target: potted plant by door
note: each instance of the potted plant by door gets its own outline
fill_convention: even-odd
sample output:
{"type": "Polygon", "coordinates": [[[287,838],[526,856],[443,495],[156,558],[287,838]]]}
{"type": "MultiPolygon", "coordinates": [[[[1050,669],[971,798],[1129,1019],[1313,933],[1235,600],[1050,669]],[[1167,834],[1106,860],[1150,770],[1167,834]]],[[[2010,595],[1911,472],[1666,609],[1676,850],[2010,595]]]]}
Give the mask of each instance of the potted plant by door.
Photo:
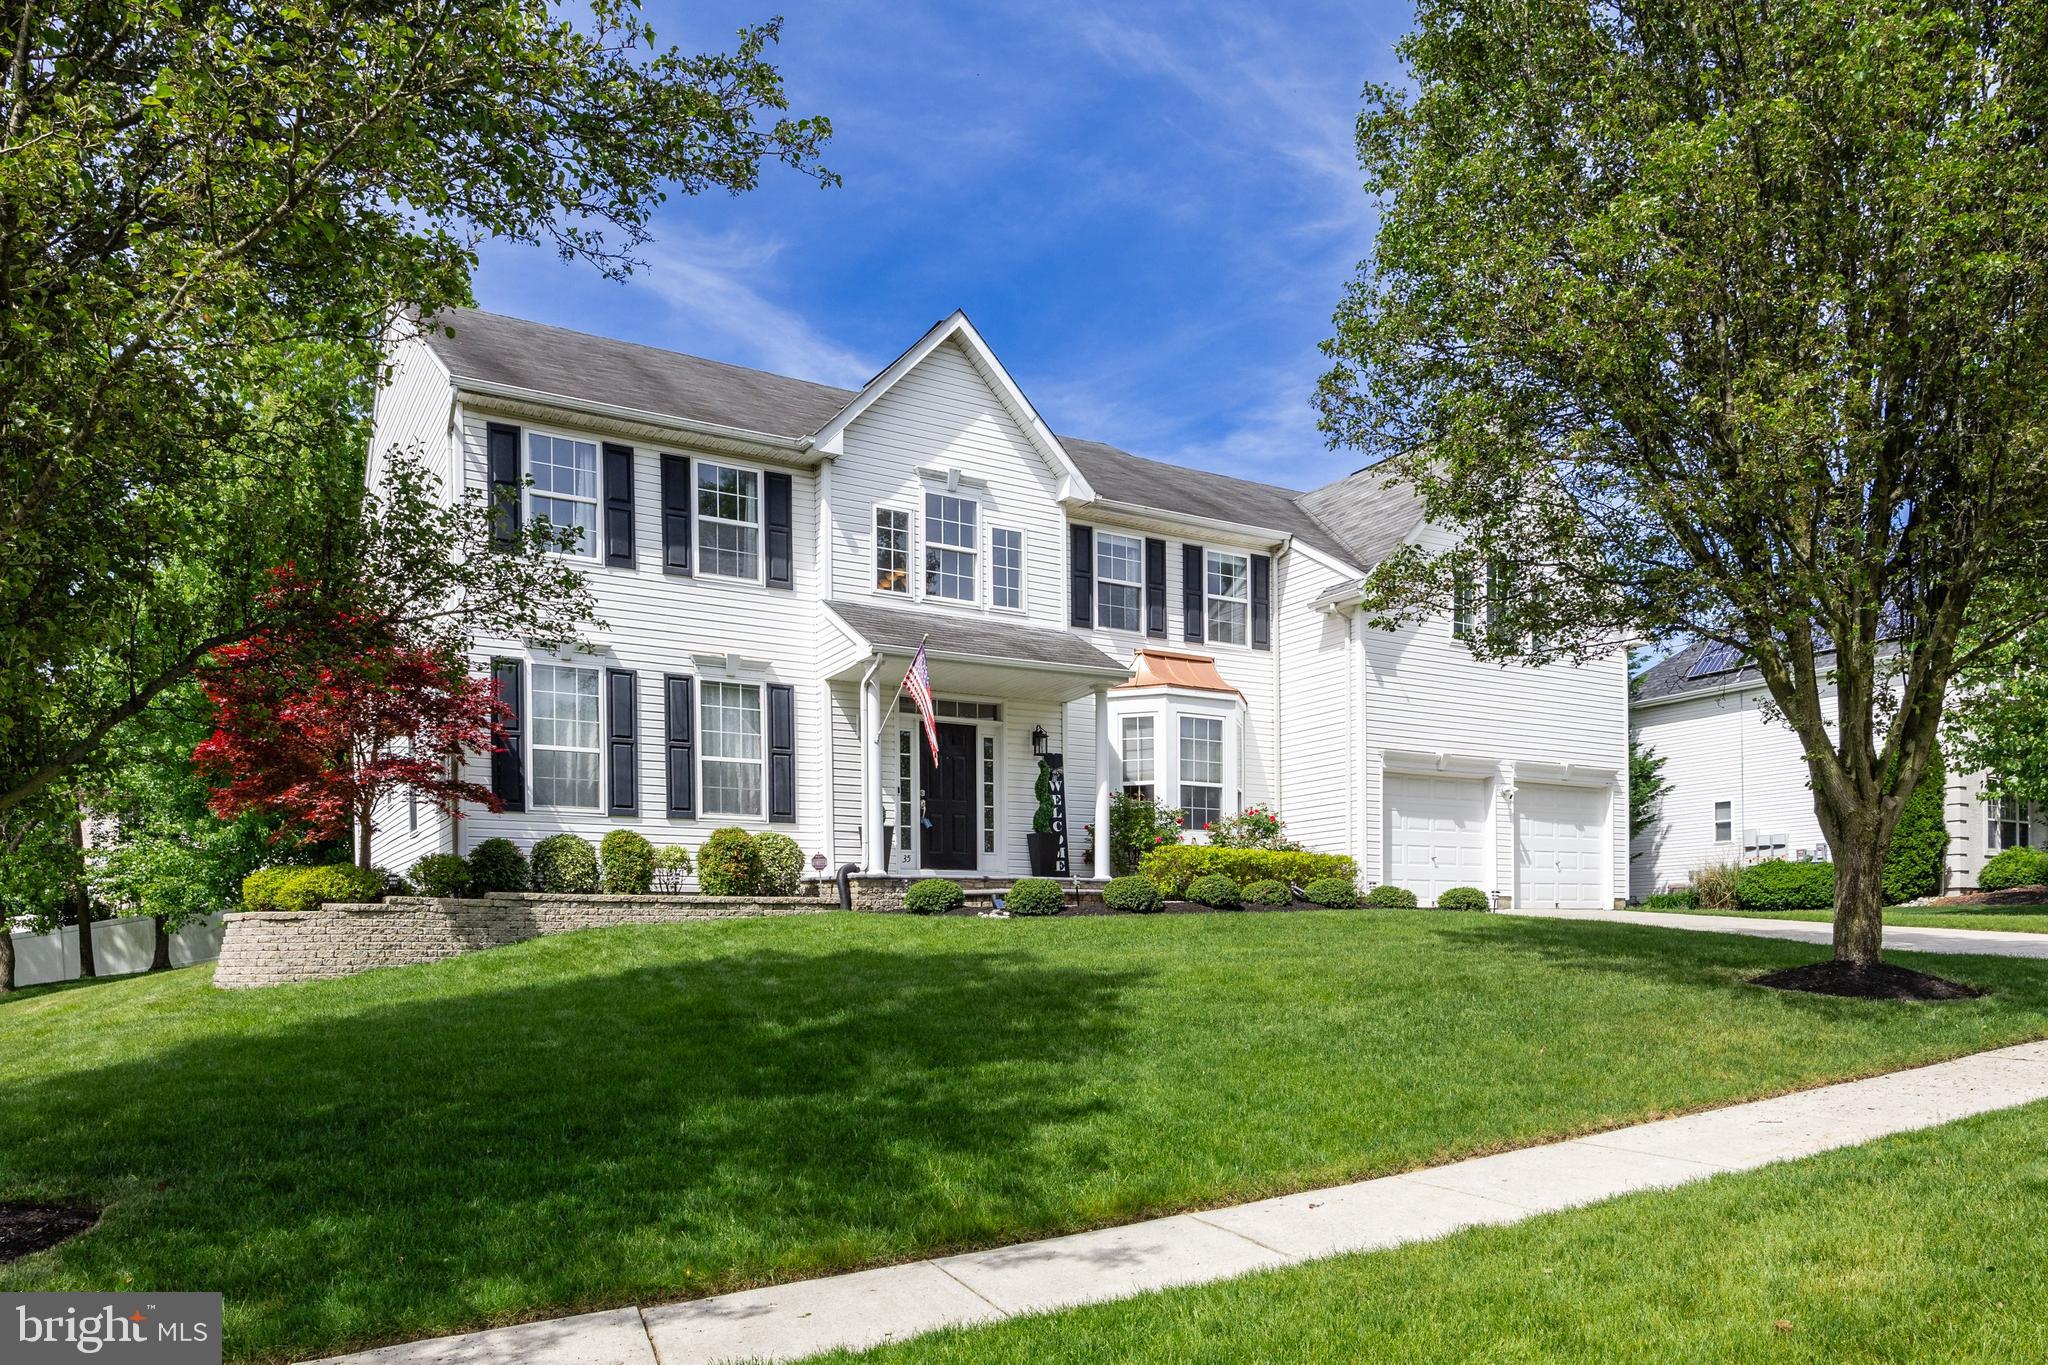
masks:
{"type": "Polygon", "coordinates": [[[1031,874],[1036,877],[1054,877],[1059,875],[1059,837],[1054,828],[1054,814],[1051,790],[1051,770],[1048,762],[1042,757],[1034,790],[1037,802],[1031,833],[1026,837],[1031,874]]]}

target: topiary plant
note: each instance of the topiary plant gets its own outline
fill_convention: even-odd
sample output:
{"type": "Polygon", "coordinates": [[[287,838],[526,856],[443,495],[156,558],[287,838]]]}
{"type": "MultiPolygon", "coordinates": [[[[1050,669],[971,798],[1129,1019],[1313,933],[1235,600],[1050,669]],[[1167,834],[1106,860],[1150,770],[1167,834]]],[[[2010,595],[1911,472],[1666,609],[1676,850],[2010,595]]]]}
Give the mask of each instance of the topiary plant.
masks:
{"type": "Polygon", "coordinates": [[[530,857],[530,880],[532,889],[538,892],[562,894],[589,894],[599,891],[601,884],[596,853],[588,841],[575,834],[563,832],[545,837],[534,844],[530,857]]]}
{"type": "Polygon", "coordinates": [[[1056,915],[1064,908],[1065,900],[1063,887],[1055,880],[1043,878],[1025,878],[1016,882],[1006,897],[1004,908],[1014,915],[1027,916],[1045,916],[1056,915]]]}
{"type": "Polygon", "coordinates": [[[1440,910],[1466,912],[1488,912],[1491,908],[1491,900],[1483,890],[1471,887],[1453,887],[1438,895],[1435,907],[1440,910]]]}
{"type": "Polygon", "coordinates": [[[633,830],[617,829],[606,833],[599,846],[603,890],[610,895],[645,895],[652,890],[656,867],[654,847],[644,836],[633,830]]]}
{"type": "Polygon", "coordinates": [[[1196,878],[1188,887],[1186,897],[1189,901],[1213,908],[1237,909],[1242,907],[1242,897],[1237,883],[1228,877],[1213,873],[1196,878]]]}
{"type": "Polygon", "coordinates": [[[1164,896],[1155,883],[1140,874],[1113,878],[1103,886],[1102,896],[1105,907],[1112,911],[1124,913],[1155,913],[1164,909],[1164,896]]]}
{"type": "Polygon", "coordinates": [[[1038,773],[1034,786],[1034,795],[1036,802],[1031,831],[1040,834],[1050,834],[1054,829],[1054,811],[1051,786],[1051,767],[1042,757],[1039,761],[1038,773]]]}
{"type": "Polygon", "coordinates": [[[789,836],[771,831],[754,836],[753,841],[758,867],[758,878],[754,889],[757,894],[776,896],[795,896],[799,890],[805,861],[801,846],[789,836]]]}
{"type": "Polygon", "coordinates": [[[1293,900],[1292,889],[1286,883],[1272,879],[1261,879],[1250,883],[1244,888],[1243,899],[1250,904],[1278,906],[1291,904],[1293,900]]]}
{"type": "Polygon", "coordinates": [[[684,892],[684,882],[695,866],[688,851],[683,845],[667,845],[659,847],[655,855],[655,870],[652,888],[656,893],[677,894],[684,892]]]}
{"type": "Polygon", "coordinates": [[[417,860],[410,870],[409,876],[421,895],[436,898],[461,896],[467,891],[470,875],[469,864],[457,854],[429,854],[417,860]]]}
{"type": "Polygon", "coordinates": [[[722,827],[712,832],[700,849],[697,858],[699,885],[704,894],[716,896],[743,896],[753,894],[760,870],[753,839],[745,830],[733,827],[722,827]]]}
{"type": "MultiPolygon", "coordinates": [[[[1417,908],[1418,899],[1414,892],[1389,884],[1374,887],[1364,898],[1363,905],[1372,908],[1417,908]]],[[[1327,906],[1334,903],[1317,894],[1318,883],[1312,883],[1307,889],[1310,899],[1327,906]]],[[[1343,904],[1358,905],[1355,886],[1347,886],[1351,899],[1343,904]]]]}
{"type": "Polygon", "coordinates": [[[1897,904],[1935,895],[1942,889],[1949,836],[1945,810],[1947,779],[1945,766],[1938,751],[1929,762],[1921,781],[1907,798],[1886,850],[1881,877],[1882,894],[1885,904],[1897,904]]]}
{"type": "MultiPolygon", "coordinates": [[[[1979,890],[1996,891],[2038,885],[2048,885],[2048,851],[2025,847],[2016,847],[2003,851],[1986,861],[1977,878],[1979,890]]],[[[248,896],[248,880],[244,881],[246,903],[248,896]]]]}
{"type": "Polygon", "coordinates": [[[529,870],[527,858],[509,839],[492,838],[482,841],[469,856],[469,891],[476,895],[524,891],[528,888],[529,870]]]}
{"type": "Polygon", "coordinates": [[[964,903],[964,892],[957,882],[943,878],[925,878],[914,883],[905,891],[904,902],[906,910],[921,915],[945,914],[957,909],[964,903]]]}

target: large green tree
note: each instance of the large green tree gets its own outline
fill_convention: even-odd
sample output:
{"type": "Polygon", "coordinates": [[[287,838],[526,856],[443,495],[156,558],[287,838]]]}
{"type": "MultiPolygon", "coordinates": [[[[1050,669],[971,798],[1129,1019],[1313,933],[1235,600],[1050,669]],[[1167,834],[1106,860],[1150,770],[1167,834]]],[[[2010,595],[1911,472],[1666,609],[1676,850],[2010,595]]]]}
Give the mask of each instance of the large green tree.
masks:
{"type": "Polygon", "coordinates": [[[90,759],[109,734],[175,685],[211,650],[250,632],[269,568],[290,558],[313,580],[346,573],[366,439],[362,420],[388,326],[469,300],[475,249],[486,238],[546,245],[610,278],[626,273],[665,194],[749,190],[766,162],[830,180],[816,159],[827,123],[788,117],[781,79],[765,55],[778,23],[743,29],[731,53],[693,54],[659,46],[631,0],[556,6],[544,0],[19,0],[0,7],[0,797],[0,821],[90,759]]]}
{"type": "Polygon", "coordinates": [[[1448,609],[1456,585],[1494,565],[1495,601],[1481,651],[1531,661],[1601,654],[1632,638],[1706,637],[1750,656],[1807,756],[1817,816],[1837,862],[1834,956],[1856,970],[1879,962],[1883,855],[1904,804],[1932,759],[1945,699],[1958,670],[2048,613],[2048,363],[2048,6],[2037,0],[1926,3],[1820,0],[1794,5],[1471,0],[1424,4],[1402,48],[1413,89],[1371,88],[1357,134],[1368,187],[1383,203],[1375,250],[1341,304],[1320,403],[1332,437],[1395,460],[1437,518],[1465,529],[1458,551],[1397,556],[1370,593],[1377,615],[1448,609]]]}

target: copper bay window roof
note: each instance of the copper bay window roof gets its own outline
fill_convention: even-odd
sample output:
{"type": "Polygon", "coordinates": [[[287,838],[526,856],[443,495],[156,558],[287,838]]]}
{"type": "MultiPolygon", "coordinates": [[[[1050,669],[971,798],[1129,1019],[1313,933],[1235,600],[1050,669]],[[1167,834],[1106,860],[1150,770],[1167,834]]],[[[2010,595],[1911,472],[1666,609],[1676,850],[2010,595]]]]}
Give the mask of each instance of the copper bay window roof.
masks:
{"type": "Polygon", "coordinates": [[[1214,658],[1206,655],[1156,648],[1138,648],[1133,655],[1134,677],[1111,690],[1118,691],[1152,688],[1174,688],[1222,693],[1242,697],[1242,693],[1221,676],[1214,658]]]}

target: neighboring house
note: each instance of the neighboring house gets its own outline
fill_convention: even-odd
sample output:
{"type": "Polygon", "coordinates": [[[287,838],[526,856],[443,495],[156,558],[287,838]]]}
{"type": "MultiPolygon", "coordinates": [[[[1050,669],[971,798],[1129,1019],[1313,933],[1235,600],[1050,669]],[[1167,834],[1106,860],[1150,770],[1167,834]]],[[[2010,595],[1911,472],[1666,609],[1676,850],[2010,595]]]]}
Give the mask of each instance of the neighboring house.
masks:
{"type": "MultiPolygon", "coordinates": [[[[1799,740],[1772,708],[1767,688],[1757,670],[1729,647],[1702,643],[1682,650],[1644,671],[1631,700],[1631,722],[1638,740],[1665,760],[1657,821],[1634,844],[1629,888],[1632,899],[1684,885],[1695,868],[1712,863],[1751,863],[1771,858],[1824,859],[1831,857],[1815,813],[1807,768],[1799,740]]],[[[2008,846],[2041,846],[2048,834],[2041,812],[2013,801],[1985,802],[1983,773],[1950,772],[1947,787],[1947,889],[1972,889],[1985,860],[2008,846]]],[[[1829,688],[1822,699],[1832,728],[1835,696],[1829,688]]]]}
{"type": "Polygon", "coordinates": [[[1367,882],[1395,881],[1425,896],[1462,883],[1529,904],[1608,904],[1625,893],[1626,668],[1620,657],[1581,667],[1505,668],[1476,661],[1447,619],[1376,632],[1358,618],[1356,589],[1376,559],[1409,540],[1443,544],[1410,495],[1368,471],[1308,494],[1156,462],[1051,432],[963,314],[944,319],[858,393],[482,312],[456,312],[431,337],[398,342],[375,411],[371,480],[392,446],[416,446],[452,485],[525,490],[521,513],[585,527],[587,577],[603,621],[589,654],[549,654],[513,640],[481,641],[478,666],[493,669],[516,713],[511,753],[476,758],[469,777],[496,786],[507,809],[451,822],[424,804],[396,803],[379,815],[378,861],[401,868],[423,853],[570,830],[594,839],[621,827],[692,846],[719,825],[786,830],[811,854],[873,872],[1024,875],[1039,749],[1063,755],[1075,875],[1107,875],[1106,849],[1090,867],[1083,825],[1100,822],[1115,789],[1145,791],[1188,810],[1190,829],[1255,802],[1276,806],[1309,846],[1356,855],[1367,882]],[[927,640],[940,729],[936,762],[898,685],[920,640],[927,640]]]}

